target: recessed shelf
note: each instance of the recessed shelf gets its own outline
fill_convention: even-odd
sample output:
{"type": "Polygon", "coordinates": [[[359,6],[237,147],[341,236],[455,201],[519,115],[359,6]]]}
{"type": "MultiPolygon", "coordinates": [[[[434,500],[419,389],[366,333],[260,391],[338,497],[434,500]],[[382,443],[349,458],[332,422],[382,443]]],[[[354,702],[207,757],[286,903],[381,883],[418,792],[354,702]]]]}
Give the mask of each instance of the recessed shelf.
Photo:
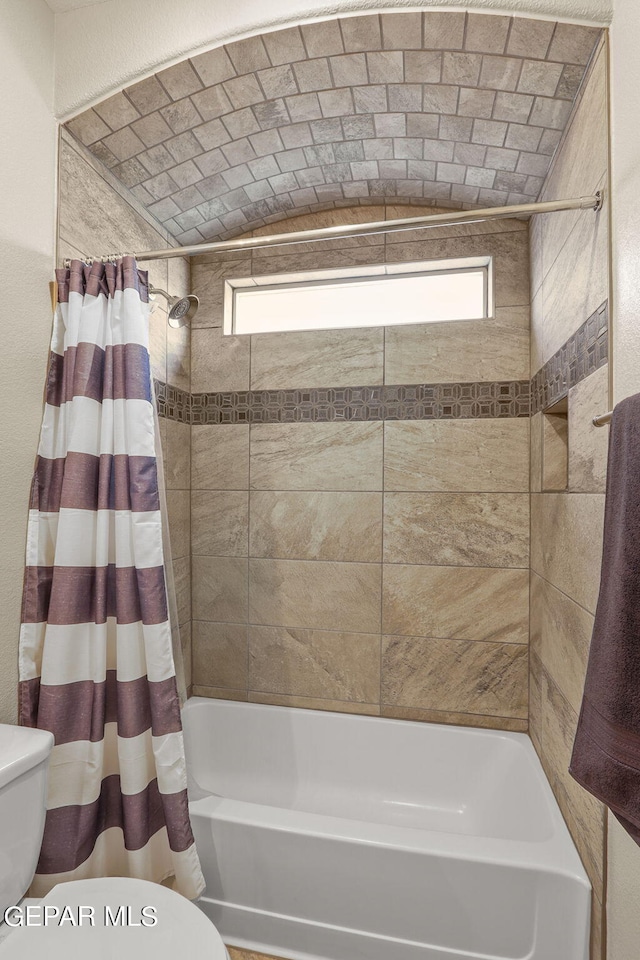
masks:
{"type": "Polygon", "coordinates": [[[566,396],[543,411],[542,424],[542,482],[541,487],[543,492],[557,492],[566,491],[568,487],[568,449],[569,445],[568,406],[568,397],[566,396]]]}

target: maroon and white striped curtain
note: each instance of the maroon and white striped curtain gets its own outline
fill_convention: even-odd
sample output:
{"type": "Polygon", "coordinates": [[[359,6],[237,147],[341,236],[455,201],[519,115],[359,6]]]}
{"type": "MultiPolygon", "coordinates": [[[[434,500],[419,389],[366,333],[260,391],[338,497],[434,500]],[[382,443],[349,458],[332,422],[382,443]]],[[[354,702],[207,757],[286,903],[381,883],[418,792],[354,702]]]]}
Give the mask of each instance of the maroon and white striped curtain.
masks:
{"type": "Polygon", "coordinates": [[[131,256],[112,263],[87,265],[74,259],[69,269],[57,271],[58,293],[41,434],[30,505],[20,647],[20,723],[49,730],[56,736],[50,766],[45,835],[32,893],[41,896],[59,881],[118,875],[161,881],[175,875],[177,889],[191,899],[201,894],[204,885],[188,815],[185,760],[167,592],[155,417],[148,348],[148,282],[131,256]]]}

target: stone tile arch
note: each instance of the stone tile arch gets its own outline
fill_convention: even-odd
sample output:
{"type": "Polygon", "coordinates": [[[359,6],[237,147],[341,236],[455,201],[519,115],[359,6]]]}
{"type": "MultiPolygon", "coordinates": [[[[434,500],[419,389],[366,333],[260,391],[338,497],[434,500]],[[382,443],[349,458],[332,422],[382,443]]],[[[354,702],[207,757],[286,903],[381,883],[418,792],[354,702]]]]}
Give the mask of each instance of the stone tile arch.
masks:
{"type": "Polygon", "coordinates": [[[68,130],[104,164],[180,244],[226,239],[290,216],[345,205],[399,201],[411,204],[457,208],[524,203],[537,200],[601,30],[576,24],[484,14],[426,11],[348,17],[305,24],[227,44],[178,63],[120,91],[66,123],[68,130]]]}

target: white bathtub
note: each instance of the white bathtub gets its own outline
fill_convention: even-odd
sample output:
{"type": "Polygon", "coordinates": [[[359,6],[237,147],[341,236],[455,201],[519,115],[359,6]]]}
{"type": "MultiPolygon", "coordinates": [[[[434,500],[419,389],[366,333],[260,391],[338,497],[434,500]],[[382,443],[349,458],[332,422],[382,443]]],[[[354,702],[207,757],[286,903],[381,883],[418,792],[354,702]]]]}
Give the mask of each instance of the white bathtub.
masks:
{"type": "Polygon", "coordinates": [[[525,735],[195,698],[188,702],[184,714],[193,828],[208,888],[199,904],[229,944],[299,960],[588,960],[590,885],[531,743],[525,735]]]}

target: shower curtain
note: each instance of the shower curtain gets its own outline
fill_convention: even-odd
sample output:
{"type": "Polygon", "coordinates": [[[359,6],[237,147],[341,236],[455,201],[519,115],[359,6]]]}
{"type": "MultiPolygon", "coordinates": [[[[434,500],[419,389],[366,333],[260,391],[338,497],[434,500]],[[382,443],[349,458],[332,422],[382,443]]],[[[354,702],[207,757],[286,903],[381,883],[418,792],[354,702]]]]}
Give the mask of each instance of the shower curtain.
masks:
{"type": "Polygon", "coordinates": [[[44,840],[31,893],[39,897],[61,881],[103,876],[126,876],[158,881],[174,876],[176,889],[193,900],[205,888],[189,821],[180,706],[169,616],[158,464],[159,455],[148,350],[148,281],[131,256],[113,262],[86,264],[74,259],[68,269],[57,271],[58,295],[46,388],[45,408],[30,502],[19,658],[20,723],[50,730],[56,737],[51,759],[44,840]]]}

